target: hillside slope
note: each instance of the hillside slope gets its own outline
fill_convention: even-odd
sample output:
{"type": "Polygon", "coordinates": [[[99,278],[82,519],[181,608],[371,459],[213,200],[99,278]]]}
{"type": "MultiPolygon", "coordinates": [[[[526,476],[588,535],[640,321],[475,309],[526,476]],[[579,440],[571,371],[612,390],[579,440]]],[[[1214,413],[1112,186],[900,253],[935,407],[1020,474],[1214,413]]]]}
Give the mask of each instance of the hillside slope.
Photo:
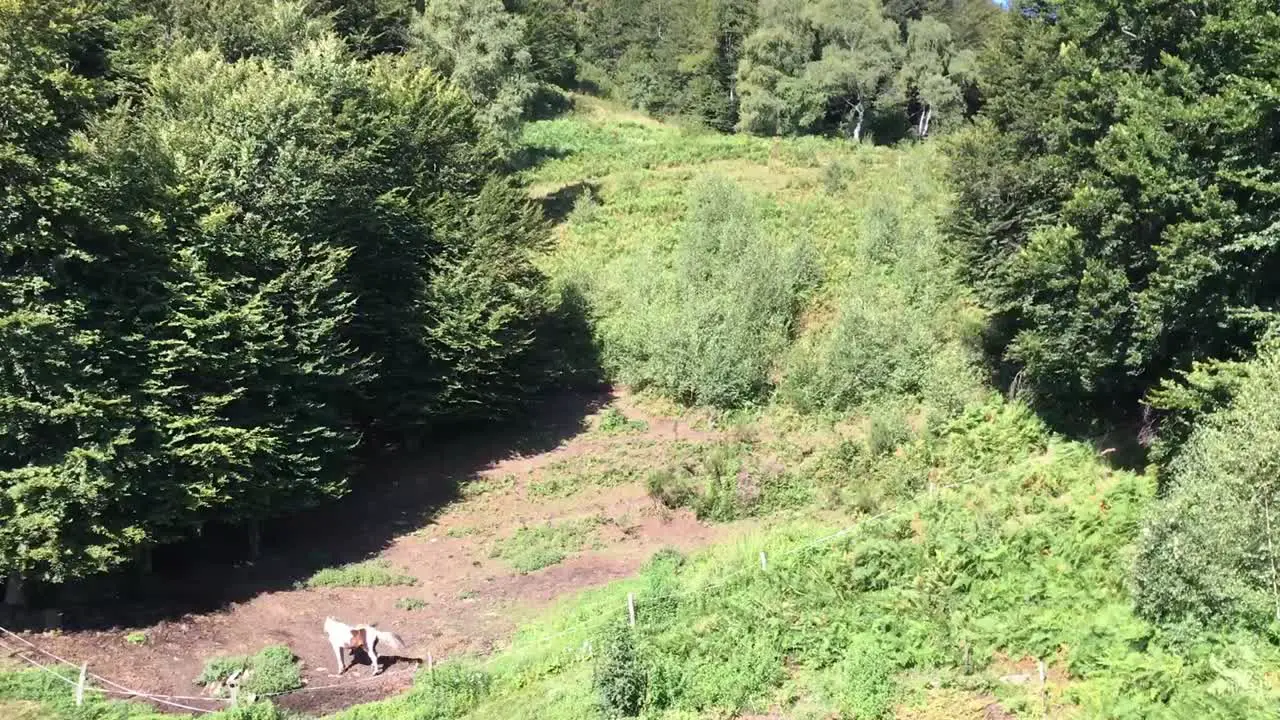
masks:
{"type": "MultiPolygon", "coordinates": [[[[1152,477],[1109,467],[1094,447],[1057,437],[1024,408],[986,390],[974,346],[984,318],[955,277],[939,225],[946,202],[936,147],[870,148],[811,138],[779,141],[681,130],[580,97],[575,114],[526,127],[527,182],[557,227],[555,244],[539,262],[563,293],[578,295],[590,310],[603,362],[612,375],[640,389],[640,400],[606,425],[626,437],[631,417],[682,418],[671,397],[723,405],[706,413],[705,443],[678,445],[640,431],[626,462],[612,443],[579,442],[557,477],[531,475],[514,504],[485,505],[481,494],[461,498],[449,511],[460,535],[521,503],[555,499],[565,516],[607,486],[656,517],[680,512],[696,543],[646,528],[608,581],[643,566],[637,574],[563,599],[517,632],[506,650],[457,654],[418,674],[407,693],[330,715],[335,720],[579,719],[624,712],[671,720],[701,718],[1270,717],[1280,698],[1280,654],[1265,638],[1164,631],[1134,617],[1128,584],[1133,547],[1156,488],[1152,477]],[[767,281],[794,271],[793,284],[767,281]]],[[[0,683],[0,695],[26,703],[61,689],[55,681],[0,683]]],[[[271,719],[277,711],[261,705],[233,717],[271,719]]],[[[50,717],[81,718],[61,701],[50,717]]],[[[672,434],[691,432],[685,417],[672,434]]]]}

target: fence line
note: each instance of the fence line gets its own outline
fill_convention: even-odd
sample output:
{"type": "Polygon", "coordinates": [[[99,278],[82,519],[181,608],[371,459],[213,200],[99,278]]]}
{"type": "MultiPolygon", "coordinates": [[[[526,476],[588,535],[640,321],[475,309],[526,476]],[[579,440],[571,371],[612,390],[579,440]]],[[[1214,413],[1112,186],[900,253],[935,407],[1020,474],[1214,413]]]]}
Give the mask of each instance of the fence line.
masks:
{"type": "MultiPolygon", "coordinates": [[[[156,694],[136,691],[96,674],[89,673],[89,678],[115,689],[84,686],[84,690],[111,695],[120,695],[142,699],[197,713],[210,713],[216,710],[193,707],[172,701],[183,700],[210,702],[231,702],[226,698],[156,694]]],[[[849,534],[867,522],[877,520],[903,508],[897,506],[858,520],[854,523],[827,535],[777,553],[773,558],[785,558],[814,548],[849,534]]],[[[318,686],[306,686],[292,690],[261,694],[257,698],[272,698],[307,692],[337,689],[416,672],[416,667],[399,671],[375,675],[360,679],[318,686]]],[[[706,592],[724,585],[746,572],[755,571],[754,562],[689,591],[647,596],[644,600],[674,599],[706,592]]],[[[1019,469],[1028,462],[1024,460],[1012,466],[943,486],[929,486],[930,495],[943,490],[955,489],[1019,469]]],[[[536,647],[566,635],[597,627],[608,621],[608,617],[601,621],[580,623],[563,630],[523,644],[524,647],[536,647]]],[[[26,656],[26,652],[0,641],[0,647],[10,650],[13,655],[75,687],[80,684],[45,665],[26,656]]],[[[14,639],[35,651],[79,672],[81,667],[37,646],[14,632],[0,626],[0,633],[14,639]]],[[[634,594],[628,593],[628,619],[634,624],[634,594]]],[[[495,652],[478,666],[485,667],[504,658],[495,652]]],[[[761,571],[766,571],[762,550],[761,571]]]]}
{"type": "MultiPolygon", "coordinates": [[[[82,692],[96,692],[106,694],[117,694],[126,695],[193,712],[206,714],[214,711],[208,709],[190,706],[167,699],[174,696],[153,695],[129,690],[115,691],[95,687],[72,680],[49,666],[27,656],[28,651],[20,649],[4,643],[0,643],[6,649],[10,651],[11,656],[16,657],[71,686],[74,690],[78,690],[77,697],[82,697],[82,692]]],[[[64,660],[36,646],[1,626],[0,631],[21,641],[36,651],[67,664],[64,660]]],[[[190,698],[208,701],[214,698],[190,698]]],[[[107,682],[122,688],[124,687],[107,680],[107,682]]]]}

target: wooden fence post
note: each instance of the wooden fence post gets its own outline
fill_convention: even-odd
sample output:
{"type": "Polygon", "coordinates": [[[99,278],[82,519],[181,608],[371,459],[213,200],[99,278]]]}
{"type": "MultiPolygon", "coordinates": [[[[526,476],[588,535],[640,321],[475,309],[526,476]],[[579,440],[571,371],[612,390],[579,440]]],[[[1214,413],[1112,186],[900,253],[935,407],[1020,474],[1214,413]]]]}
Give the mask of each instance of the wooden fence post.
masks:
{"type": "Polygon", "coordinates": [[[634,627],[636,623],[634,600],[634,593],[628,593],[628,599],[627,597],[628,607],[629,623],[631,627],[634,627]]]}
{"type": "Polygon", "coordinates": [[[765,552],[761,551],[759,555],[761,568],[763,570],[767,570],[767,557],[765,552]]]}
{"type": "Polygon", "coordinates": [[[87,669],[87,662],[84,662],[81,667],[78,681],[75,692],[75,703],[78,707],[83,705],[85,687],[86,683],[87,669]]]}

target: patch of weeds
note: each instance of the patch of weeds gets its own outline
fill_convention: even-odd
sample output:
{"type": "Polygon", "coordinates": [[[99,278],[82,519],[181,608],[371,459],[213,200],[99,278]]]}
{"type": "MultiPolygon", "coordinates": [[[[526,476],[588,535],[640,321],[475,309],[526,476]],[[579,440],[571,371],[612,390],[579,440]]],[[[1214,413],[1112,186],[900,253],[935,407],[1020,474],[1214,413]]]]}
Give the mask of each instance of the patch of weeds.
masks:
{"type": "Polygon", "coordinates": [[[532,483],[529,487],[530,494],[537,497],[546,497],[551,498],[572,496],[581,490],[589,481],[585,474],[573,473],[568,474],[552,473],[541,478],[532,483]]]}
{"type": "Polygon", "coordinates": [[[572,496],[587,487],[616,487],[639,479],[641,471],[634,462],[628,462],[621,458],[584,458],[567,461],[558,461],[547,466],[544,472],[529,487],[529,493],[535,496],[552,498],[572,496]]]}
{"type": "Polygon", "coordinates": [[[875,412],[871,415],[867,439],[868,450],[872,456],[882,456],[890,453],[911,439],[912,432],[906,416],[902,411],[895,409],[883,409],[875,412]]]}
{"type": "Polygon", "coordinates": [[[473,499],[489,493],[500,492],[513,488],[517,483],[517,477],[512,474],[506,474],[497,478],[476,477],[462,484],[460,490],[460,494],[463,499],[473,499]]]}
{"type": "Polygon", "coordinates": [[[478,534],[480,530],[478,526],[463,526],[450,528],[446,533],[447,536],[451,538],[462,538],[478,534]]]}
{"type": "Polygon", "coordinates": [[[241,692],[253,695],[284,692],[302,687],[301,669],[294,654],[284,645],[271,645],[251,656],[216,657],[207,661],[202,674],[195,680],[196,684],[214,689],[215,696],[228,696],[229,692],[225,685],[228,679],[239,673],[238,681],[241,692]]]}
{"type": "Polygon", "coordinates": [[[124,637],[124,641],[128,644],[136,646],[145,645],[148,641],[148,635],[142,631],[136,631],[128,634],[124,637]]]}
{"type": "Polygon", "coordinates": [[[519,572],[526,573],[557,564],[565,559],[569,554],[579,551],[594,533],[598,520],[593,518],[554,524],[521,527],[509,537],[498,542],[491,553],[491,557],[503,560],[519,572]]]}
{"type": "Polygon", "coordinates": [[[700,519],[727,521],[754,514],[760,506],[764,493],[779,486],[780,471],[756,462],[750,457],[750,444],[741,442],[726,442],[696,449],[694,456],[649,474],[646,483],[649,495],[669,509],[684,507],[692,509],[700,519]]]}
{"type": "MultiPolygon", "coordinates": [[[[405,696],[406,708],[412,711],[393,717],[414,718],[418,720],[447,720],[463,717],[489,695],[492,682],[490,675],[482,670],[468,668],[453,664],[443,664],[430,673],[421,674],[413,689],[405,696]]],[[[388,717],[385,713],[368,717],[388,717]]]]}
{"type": "Polygon", "coordinates": [[[395,603],[395,607],[400,610],[411,611],[419,610],[425,608],[427,605],[426,601],[420,598],[412,597],[401,598],[395,603]]]}
{"type": "Polygon", "coordinates": [[[479,597],[479,592],[474,590],[463,590],[458,595],[459,600],[466,600],[475,599],[479,597]]]}
{"type": "Polygon", "coordinates": [[[600,432],[608,434],[618,434],[632,432],[642,432],[648,428],[648,423],[642,420],[629,418],[617,408],[612,406],[604,411],[597,427],[600,432]]]}
{"type": "Polygon", "coordinates": [[[842,163],[838,160],[833,160],[822,167],[822,181],[825,192],[834,196],[846,188],[846,171],[842,163]]]}
{"type": "Polygon", "coordinates": [[[322,569],[301,584],[304,588],[333,587],[365,587],[410,586],[417,584],[417,579],[412,576],[393,570],[390,563],[385,560],[378,559],[344,565],[339,567],[322,569]]]}

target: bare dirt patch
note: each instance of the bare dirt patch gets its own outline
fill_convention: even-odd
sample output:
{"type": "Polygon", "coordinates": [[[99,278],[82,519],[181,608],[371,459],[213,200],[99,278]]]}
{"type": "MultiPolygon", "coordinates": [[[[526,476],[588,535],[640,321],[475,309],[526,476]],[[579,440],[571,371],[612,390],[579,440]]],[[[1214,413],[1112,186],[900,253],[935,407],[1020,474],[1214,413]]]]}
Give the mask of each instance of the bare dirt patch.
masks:
{"type": "MultiPolygon", "coordinates": [[[[398,660],[377,680],[369,680],[370,667],[360,664],[338,679],[332,653],[320,629],[328,614],[350,623],[374,622],[403,636],[413,657],[491,652],[511,633],[520,619],[564,595],[631,575],[662,546],[691,550],[711,542],[731,529],[704,525],[687,512],[664,509],[648,498],[642,485],[645,467],[677,458],[683,447],[718,437],[713,431],[682,426],[679,419],[651,414],[623,392],[612,392],[588,402],[574,401],[579,417],[534,422],[546,437],[466,437],[392,470],[384,482],[302,522],[290,523],[292,533],[256,563],[207,565],[170,581],[168,606],[138,609],[145,622],[110,622],[109,613],[91,629],[27,635],[29,640],[73,662],[88,661],[91,671],[138,691],[171,695],[199,696],[194,680],[210,656],[252,654],[268,644],[284,643],[300,657],[308,690],[282,698],[281,705],[313,715],[376,699],[409,687],[413,661],[398,660]],[[549,567],[523,574],[490,554],[494,543],[527,524],[596,517],[594,540],[549,567]],[[320,567],[377,558],[418,580],[414,586],[299,588],[320,567]],[[612,433],[594,429],[606,404],[643,423],[643,427],[612,433]],[[552,474],[572,476],[574,485],[552,495],[530,491],[552,474]],[[126,634],[145,631],[145,644],[126,643],[126,634]],[[441,498],[438,486],[450,478],[455,493],[441,498]]],[[[189,701],[203,707],[219,707],[217,702],[189,701]]]]}

